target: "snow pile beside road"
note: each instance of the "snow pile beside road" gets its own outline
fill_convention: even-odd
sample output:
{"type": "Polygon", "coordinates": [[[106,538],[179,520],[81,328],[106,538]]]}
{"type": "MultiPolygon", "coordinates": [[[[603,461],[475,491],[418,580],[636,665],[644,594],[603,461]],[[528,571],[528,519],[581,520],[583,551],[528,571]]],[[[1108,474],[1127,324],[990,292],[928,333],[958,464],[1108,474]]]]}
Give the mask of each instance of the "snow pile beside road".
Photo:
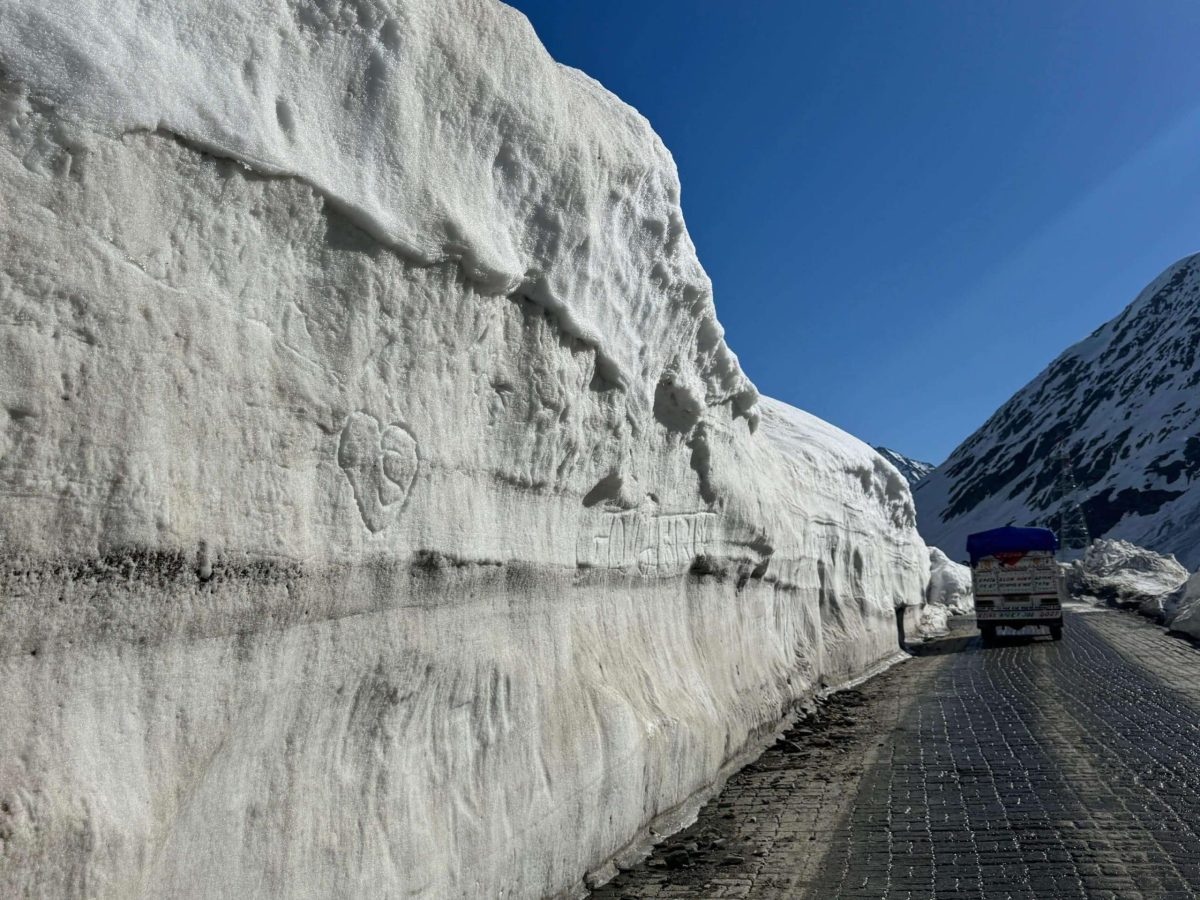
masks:
{"type": "Polygon", "coordinates": [[[1170,631],[1184,634],[1194,639],[1200,640],[1200,572],[1191,575],[1185,583],[1172,594],[1165,623],[1170,631]]]}
{"type": "Polygon", "coordinates": [[[974,601],[971,569],[949,559],[943,551],[936,547],[929,547],[931,571],[929,588],[927,593],[926,602],[929,607],[943,607],[953,614],[971,614],[974,610],[974,601]]]}
{"type": "Polygon", "coordinates": [[[1169,618],[1173,612],[1172,594],[1188,579],[1188,571],[1172,556],[1160,554],[1122,540],[1097,540],[1091,545],[1083,558],[1072,563],[1067,570],[1067,584],[1072,596],[1089,596],[1110,604],[1125,608],[1136,608],[1145,616],[1161,619],[1169,618]]]}
{"type": "Polygon", "coordinates": [[[920,636],[928,638],[944,635],[949,632],[949,620],[952,614],[946,607],[926,604],[919,611],[917,628],[920,636]]]}
{"type": "MultiPolygon", "coordinates": [[[[927,637],[945,634],[949,629],[948,623],[951,616],[973,613],[974,605],[970,568],[953,562],[937,547],[929,547],[930,576],[925,595],[925,603],[916,616],[916,627],[920,634],[927,637]]],[[[913,616],[906,617],[910,622],[913,616]]]]}
{"type": "Polygon", "coordinates": [[[684,226],[675,165],[644,119],[583,74],[554,64],[521,15],[485,0],[162,0],[0,0],[0,625],[0,897],[544,897],[579,893],[586,872],[605,874],[654,829],[671,832],[800,700],[850,680],[897,655],[896,610],[922,606],[930,565],[904,478],[866,445],[793,408],[756,398],[716,322],[710,287],[684,226]]]}

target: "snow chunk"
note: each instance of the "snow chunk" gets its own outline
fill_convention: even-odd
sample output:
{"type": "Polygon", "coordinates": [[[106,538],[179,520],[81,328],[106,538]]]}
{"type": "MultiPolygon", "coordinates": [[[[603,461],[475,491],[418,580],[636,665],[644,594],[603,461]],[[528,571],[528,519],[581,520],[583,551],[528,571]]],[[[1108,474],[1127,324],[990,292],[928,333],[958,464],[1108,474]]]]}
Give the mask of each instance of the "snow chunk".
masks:
{"type": "Polygon", "coordinates": [[[1122,540],[1098,540],[1093,543],[1083,558],[1072,563],[1067,571],[1067,584],[1072,596],[1087,595],[1121,607],[1136,608],[1144,615],[1156,618],[1169,617],[1173,611],[1170,596],[1188,579],[1188,571],[1172,556],[1166,556],[1122,540]]]}
{"type": "Polygon", "coordinates": [[[944,608],[952,614],[968,614],[974,611],[973,583],[970,568],[949,559],[943,551],[936,547],[929,547],[931,571],[929,588],[927,594],[927,605],[944,608]]]}
{"type": "Polygon", "coordinates": [[[1194,639],[1200,640],[1200,572],[1191,575],[1185,583],[1172,594],[1165,619],[1170,631],[1186,635],[1194,639]]]}
{"type": "Polygon", "coordinates": [[[950,617],[950,611],[944,606],[926,604],[920,611],[918,629],[921,635],[926,638],[935,637],[947,634],[949,630],[948,621],[950,617]]]}

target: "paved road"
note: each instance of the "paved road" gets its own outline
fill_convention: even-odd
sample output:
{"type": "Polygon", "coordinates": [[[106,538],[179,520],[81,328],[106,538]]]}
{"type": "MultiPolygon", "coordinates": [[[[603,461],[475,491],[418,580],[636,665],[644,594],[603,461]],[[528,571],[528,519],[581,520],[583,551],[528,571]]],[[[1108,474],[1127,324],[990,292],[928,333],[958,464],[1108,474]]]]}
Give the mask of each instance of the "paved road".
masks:
{"type": "Polygon", "coordinates": [[[1200,650],[1127,613],[1081,610],[1069,613],[1063,642],[1035,641],[983,648],[972,630],[933,645],[926,653],[833,702],[731,781],[724,792],[703,810],[697,824],[659,849],[650,860],[596,892],[598,898],[690,897],[829,898],[1181,898],[1200,897],[1200,650]]]}

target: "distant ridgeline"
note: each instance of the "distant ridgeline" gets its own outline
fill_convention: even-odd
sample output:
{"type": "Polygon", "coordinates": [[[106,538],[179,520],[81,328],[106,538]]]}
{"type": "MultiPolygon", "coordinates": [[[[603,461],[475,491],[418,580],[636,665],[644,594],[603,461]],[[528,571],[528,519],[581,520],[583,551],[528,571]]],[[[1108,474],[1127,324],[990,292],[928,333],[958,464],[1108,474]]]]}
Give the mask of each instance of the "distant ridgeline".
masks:
{"type": "Polygon", "coordinates": [[[875,450],[900,471],[909,484],[914,486],[935,469],[934,464],[913,459],[888,448],[876,446],[875,450]]]}
{"type": "Polygon", "coordinates": [[[1200,256],[1191,256],[1171,266],[1155,280],[1121,314],[1063,353],[1006,403],[915,490],[922,536],[955,558],[961,558],[967,533],[1006,524],[1061,527],[1064,507],[1077,503],[1083,510],[1091,536],[1126,539],[1161,552],[1173,553],[1191,569],[1200,563],[1200,421],[1200,359],[1200,256]]]}

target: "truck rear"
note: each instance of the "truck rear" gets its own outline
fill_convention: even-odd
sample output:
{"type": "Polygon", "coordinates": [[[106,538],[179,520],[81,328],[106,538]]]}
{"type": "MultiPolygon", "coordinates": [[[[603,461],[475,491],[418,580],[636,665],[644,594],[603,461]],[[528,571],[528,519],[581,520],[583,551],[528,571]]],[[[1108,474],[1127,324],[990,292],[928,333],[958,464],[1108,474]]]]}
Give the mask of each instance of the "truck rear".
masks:
{"type": "Polygon", "coordinates": [[[1058,545],[1055,533],[1047,529],[1006,527],[973,534],[968,537],[977,623],[985,643],[993,642],[999,628],[1036,631],[1047,628],[1052,640],[1061,640],[1063,621],[1059,571],[1055,556],[1058,545]]]}

